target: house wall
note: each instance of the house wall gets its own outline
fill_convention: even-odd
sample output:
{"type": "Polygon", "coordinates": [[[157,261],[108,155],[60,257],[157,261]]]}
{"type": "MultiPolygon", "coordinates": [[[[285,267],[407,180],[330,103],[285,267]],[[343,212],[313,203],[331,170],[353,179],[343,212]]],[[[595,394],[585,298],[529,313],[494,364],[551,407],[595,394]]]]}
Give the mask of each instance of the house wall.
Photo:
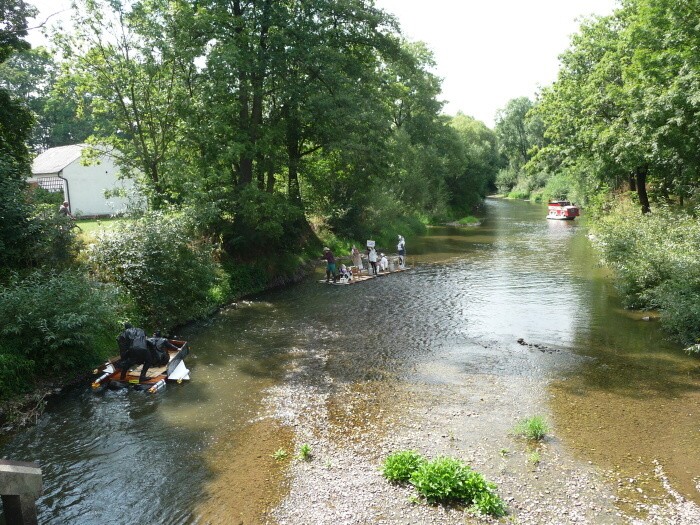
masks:
{"type": "Polygon", "coordinates": [[[125,211],[128,203],[128,199],[120,197],[105,198],[104,193],[107,189],[111,190],[115,188],[125,188],[129,194],[133,194],[133,180],[117,180],[118,169],[110,157],[102,156],[99,164],[92,164],[88,166],[82,165],[80,159],[76,160],[64,168],[60,175],[68,181],[68,191],[70,203],[71,213],[76,216],[111,215],[125,211]]]}

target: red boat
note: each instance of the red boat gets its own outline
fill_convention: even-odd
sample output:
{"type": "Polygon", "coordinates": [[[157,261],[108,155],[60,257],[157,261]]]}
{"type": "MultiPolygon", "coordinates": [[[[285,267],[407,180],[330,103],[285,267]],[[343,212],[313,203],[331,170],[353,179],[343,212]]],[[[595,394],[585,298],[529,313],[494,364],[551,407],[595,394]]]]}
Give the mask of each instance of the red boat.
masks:
{"type": "Polygon", "coordinates": [[[571,220],[580,215],[579,208],[568,201],[561,200],[557,201],[549,201],[547,219],[564,220],[571,220]]]}

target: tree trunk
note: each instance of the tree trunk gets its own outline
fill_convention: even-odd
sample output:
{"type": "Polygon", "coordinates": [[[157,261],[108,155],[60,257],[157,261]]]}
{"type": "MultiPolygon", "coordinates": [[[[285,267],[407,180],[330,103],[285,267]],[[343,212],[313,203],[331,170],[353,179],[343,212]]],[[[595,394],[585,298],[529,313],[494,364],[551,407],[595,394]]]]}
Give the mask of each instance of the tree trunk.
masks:
{"type": "Polygon", "coordinates": [[[296,108],[285,105],[282,110],[283,118],[285,118],[285,133],[286,149],[288,160],[288,198],[292,203],[301,207],[302,204],[298,176],[298,170],[301,153],[299,142],[300,138],[300,123],[296,113],[296,108]]]}
{"type": "Polygon", "coordinates": [[[636,169],[635,174],[637,192],[642,211],[645,214],[650,213],[650,205],[646,189],[646,181],[648,170],[648,166],[644,165],[645,166],[640,166],[636,169]]]}
{"type": "Polygon", "coordinates": [[[272,165],[268,168],[267,175],[267,180],[266,189],[267,193],[273,193],[275,184],[275,170],[273,166],[272,165]]]}
{"type": "MultiPolygon", "coordinates": [[[[255,62],[251,74],[243,66],[239,72],[239,121],[247,136],[247,143],[240,157],[238,184],[244,186],[252,182],[254,173],[254,163],[263,116],[263,87],[266,69],[268,41],[268,33],[270,26],[270,12],[272,0],[265,0],[262,9],[255,62]]],[[[240,0],[234,0],[233,5],[234,16],[242,19],[244,12],[240,0]]],[[[246,45],[243,29],[235,30],[241,38],[241,45],[244,49],[246,45]]]]}

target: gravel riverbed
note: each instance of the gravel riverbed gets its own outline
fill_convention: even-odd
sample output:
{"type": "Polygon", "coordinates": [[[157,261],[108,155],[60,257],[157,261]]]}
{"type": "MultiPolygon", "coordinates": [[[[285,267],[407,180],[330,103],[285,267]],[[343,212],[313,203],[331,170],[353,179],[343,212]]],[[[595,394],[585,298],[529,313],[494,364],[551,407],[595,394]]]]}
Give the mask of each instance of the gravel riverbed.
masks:
{"type": "MultiPolygon", "coordinates": [[[[449,364],[431,364],[415,371],[411,378],[344,383],[337,382],[327,372],[328,351],[299,351],[291,361],[285,381],[268,392],[266,417],[273,417],[294,431],[295,449],[308,443],[312,452],[308,460],[289,459],[288,477],[289,491],[280,504],[265,515],[261,522],[286,525],[309,524],[447,524],[478,523],[561,524],[669,524],[688,525],[700,523],[700,507],[674,491],[664,476],[662,465],[657,465],[653,475],[664,488],[663,495],[645,492],[645,485],[635,486],[635,480],[616,479],[616,474],[577,458],[557,439],[555,427],[545,442],[534,448],[509,432],[517,420],[531,414],[546,414],[546,381],[535,374],[498,375],[482,372],[471,372],[449,364]],[[462,459],[498,486],[498,492],[507,503],[509,515],[499,520],[473,514],[466,508],[430,505],[419,499],[412,487],[389,484],[379,472],[383,460],[391,451],[413,449],[430,458],[445,455],[462,459]],[[440,381],[420,379],[440,377],[440,381]]],[[[555,358],[529,350],[533,359],[555,358]]]]}

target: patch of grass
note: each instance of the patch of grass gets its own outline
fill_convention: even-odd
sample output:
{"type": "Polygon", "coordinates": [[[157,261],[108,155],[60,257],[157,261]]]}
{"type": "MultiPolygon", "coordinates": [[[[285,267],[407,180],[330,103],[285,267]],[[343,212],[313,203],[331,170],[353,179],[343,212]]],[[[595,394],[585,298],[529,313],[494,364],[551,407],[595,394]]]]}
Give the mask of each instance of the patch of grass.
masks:
{"type": "Polygon", "coordinates": [[[297,456],[298,459],[306,461],[310,460],[312,456],[311,447],[307,444],[305,443],[300,446],[299,452],[297,456]]]}
{"type": "Polygon", "coordinates": [[[539,464],[541,460],[541,457],[538,451],[532,451],[528,456],[528,461],[534,466],[540,465],[539,464]]]}
{"type": "Polygon", "coordinates": [[[76,220],[75,224],[80,227],[83,236],[94,238],[97,234],[115,229],[120,223],[132,220],[120,217],[112,217],[114,218],[90,219],[84,219],[76,220]]]}
{"type": "Polygon", "coordinates": [[[524,437],[533,441],[542,441],[549,431],[549,426],[543,416],[532,416],[519,421],[513,429],[513,433],[518,436],[524,437]]]}
{"type": "Polygon", "coordinates": [[[279,448],[281,449],[276,450],[271,456],[276,460],[278,461],[282,461],[288,458],[289,454],[284,448],[279,448]]]}
{"type": "Polygon", "coordinates": [[[425,460],[419,453],[410,450],[396,452],[391,454],[386,458],[382,467],[382,473],[389,481],[396,482],[404,482],[409,480],[412,475],[425,460]]]}
{"type": "Polygon", "coordinates": [[[510,453],[509,449],[503,448],[501,449],[500,449],[499,453],[501,456],[502,457],[507,457],[510,453]]]}
{"type": "Polygon", "coordinates": [[[460,224],[467,225],[472,224],[476,224],[480,222],[479,219],[473,216],[469,216],[462,218],[457,221],[460,224]]]}

